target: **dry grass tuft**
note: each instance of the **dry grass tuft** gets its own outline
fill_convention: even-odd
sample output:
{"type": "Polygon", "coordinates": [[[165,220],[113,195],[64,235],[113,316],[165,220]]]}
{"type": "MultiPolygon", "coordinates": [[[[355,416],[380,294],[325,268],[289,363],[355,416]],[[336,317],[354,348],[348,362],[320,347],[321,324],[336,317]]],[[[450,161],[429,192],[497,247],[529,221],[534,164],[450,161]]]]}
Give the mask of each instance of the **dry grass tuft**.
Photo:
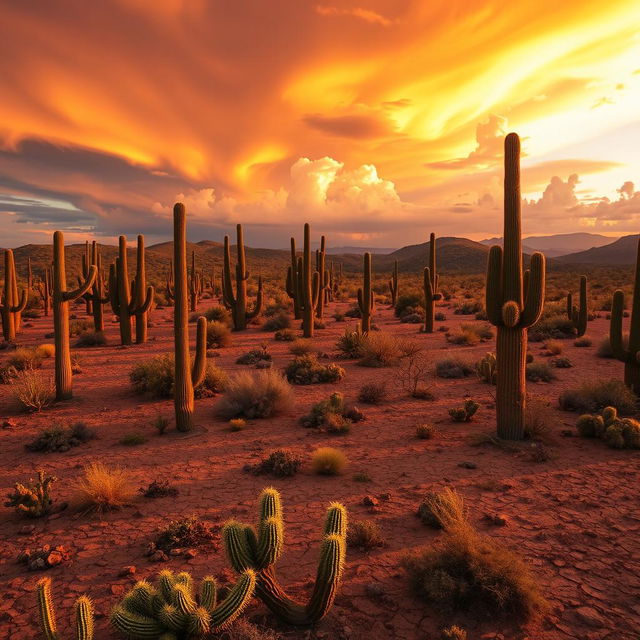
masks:
{"type": "Polygon", "coordinates": [[[110,468],[98,461],[85,466],[83,477],[75,483],[75,503],[79,509],[101,513],[123,507],[131,502],[136,493],[136,489],[131,482],[127,471],[119,467],[110,468]]]}

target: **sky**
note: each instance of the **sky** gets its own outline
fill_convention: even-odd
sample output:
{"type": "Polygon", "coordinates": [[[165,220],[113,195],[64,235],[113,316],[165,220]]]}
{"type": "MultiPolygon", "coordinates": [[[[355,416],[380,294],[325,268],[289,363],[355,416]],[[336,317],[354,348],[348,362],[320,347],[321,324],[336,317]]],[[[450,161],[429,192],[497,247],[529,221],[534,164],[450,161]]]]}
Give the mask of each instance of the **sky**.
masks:
{"type": "Polygon", "coordinates": [[[68,242],[93,238],[112,243],[119,234],[145,233],[148,243],[170,239],[172,203],[179,200],[186,204],[190,240],[220,240],[241,221],[249,246],[287,247],[290,234],[300,237],[305,220],[332,245],[395,247],[425,241],[430,233],[479,239],[502,234],[502,155],[504,134],[515,130],[522,138],[523,231],[528,235],[585,231],[615,236],[637,232],[640,215],[640,3],[635,0],[517,0],[349,0],[318,2],[303,0],[67,0],[3,1],[0,49],[0,247],[50,242],[53,230],[62,229],[68,242]]]}

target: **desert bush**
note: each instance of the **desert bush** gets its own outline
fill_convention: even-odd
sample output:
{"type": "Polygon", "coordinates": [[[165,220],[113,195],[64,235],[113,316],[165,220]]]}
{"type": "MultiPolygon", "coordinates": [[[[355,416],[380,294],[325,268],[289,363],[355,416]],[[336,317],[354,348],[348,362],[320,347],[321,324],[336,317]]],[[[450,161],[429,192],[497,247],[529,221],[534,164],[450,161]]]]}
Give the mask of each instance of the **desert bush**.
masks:
{"type": "Polygon", "coordinates": [[[489,325],[485,324],[462,323],[459,330],[455,332],[449,333],[446,336],[447,341],[453,344],[471,346],[489,340],[493,338],[493,331],[489,325]]]}
{"type": "Polygon", "coordinates": [[[223,323],[229,327],[233,324],[230,312],[224,306],[213,306],[201,313],[199,312],[194,315],[193,321],[197,321],[197,317],[204,316],[208,322],[214,321],[223,323]]]}
{"type": "Polygon", "coordinates": [[[557,424],[557,417],[550,405],[542,400],[537,398],[527,398],[525,410],[525,437],[529,440],[549,444],[554,440],[550,430],[557,424]]]}
{"type": "Polygon", "coordinates": [[[285,374],[288,381],[294,384],[305,385],[319,383],[327,383],[336,382],[340,380],[344,377],[345,373],[344,369],[333,363],[325,365],[319,363],[317,357],[311,354],[297,356],[289,363],[285,369],[285,374]]]}
{"type": "Polygon", "coordinates": [[[572,322],[567,316],[565,310],[555,306],[551,306],[547,305],[539,321],[528,330],[528,337],[531,342],[540,342],[552,338],[567,338],[572,337],[576,334],[572,322]]]}
{"type": "Polygon", "coordinates": [[[559,396],[559,404],[562,410],[584,413],[597,413],[610,406],[616,408],[619,414],[626,416],[634,414],[637,408],[637,399],[634,393],[619,380],[612,379],[610,380],[592,380],[583,382],[578,388],[566,390],[559,396]]]}
{"type": "Polygon", "coordinates": [[[361,345],[361,358],[358,363],[360,366],[377,367],[391,366],[399,364],[401,360],[421,350],[417,342],[382,332],[371,332],[365,335],[361,345]]]}
{"type": "Polygon", "coordinates": [[[573,364],[570,359],[566,356],[561,356],[559,357],[553,358],[549,361],[551,366],[557,368],[572,368],[573,364]]]}
{"type": "Polygon", "coordinates": [[[42,365],[43,355],[35,348],[18,348],[10,355],[7,361],[7,367],[13,367],[17,372],[21,371],[39,369],[42,365]]]}
{"type": "Polygon", "coordinates": [[[573,343],[575,347],[583,348],[592,346],[593,343],[591,338],[588,336],[584,335],[584,336],[577,338],[573,343]]]}
{"type": "Polygon", "coordinates": [[[275,340],[278,341],[293,342],[296,338],[296,332],[291,329],[282,329],[275,332],[274,337],[275,340]]]}
{"type": "Polygon", "coordinates": [[[130,480],[128,472],[119,467],[110,468],[99,462],[94,462],[84,467],[84,475],[74,485],[75,493],[74,502],[81,509],[88,511],[104,512],[122,507],[130,503],[136,493],[130,480]]]}
{"type": "Polygon", "coordinates": [[[441,640],[467,640],[467,632],[462,628],[455,625],[443,629],[441,633],[441,640]]]}
{"type": "Polygon", "coordinates": [[[316,352],[316,348],[314,345],[312,340],[307,338],[298,338],[292,342],[289,348],[290,353],[297,356],[301,356],[309,354],[312,354],[316,352]]]}
{"type": "Polygon", "coordinates": [[[358,396],[359,401],[368,404],[377,405],[384,401],[387,394],[386,384],[382,383],[369,383],[361,386],[358,396]]]}
{"type": "Polygon", "coordinates": [[[369,551],[375,548],[384,546],[385,542],[379,525],[374,520],[361,520],[349,523],[347,530],[347,545],[352,548],[369,551]]]}
{"type": "Polygon", "coordinates": [[[285,329],[289,329],[291,326],[291,318],[289,314],[285,311],[280,311],[272,316],[267,318],[261,328],[265,331],[276,331],[285,329]]]}
{"type": "MultiPolygon", "coordinates": [[[[130,374],[130,380],[136,393],[146,395],[152,398],[173,398],[174,378],[174,371],[175,367],[173,353],[155,356],[134,366],[130,374]]],[[[206,368],[205,377],[201,385],[193,389],[197,398],[209,397],[223,390],[227,380],[226,373],[208,361],[206,368]]]]}
{"type": "Polygon", "coordinates": [[[476,608],[480,611],[488,611],[498,615],[528,619],[546,608],[546,603],[527,565],[516,555],[499,542],[479,533],[466,521],[460,522],[454,521],[445,525],[445,531],[435,544],[423,550],[405,557],[403,563],[417,592],[427,600],[441,606],[463,609],[476,608]]]}
{"type": "Polygon", "coordinates": [[[444,528],[466,522],[466,516],[463,498],[456,491],[449,488],[446,488],[439,492],[428,492],[420,503],[416,514],[422,523],[433,528],[444,528]]]}
{"type": "Polygon", "coordinates": [[[350,358],[357,358],[362,357],[362,351],[364,339],[364,335],[359,330],[353,330],[349,328],[345,328],[344,334],[341,336],[336,344],[336,348],[340,351],[343,357],[350,358]]]}
{"type": "Polygon", "coordinates": [[[147,438],[143,434],[135,433],[130,433],[132,434],[127,434],[120,439],[119,443],[124,446],[137,446],[143,444],[147,442],[147,438]]]}
{"type": "Polygon", "coordinates": [[[434,319],[437,321],[446,321],[447,317],[446,316],[443,312],[436,312],[434,315],[434,319]]]}
{"type": "Polygon", "coordinates": [[[249,466],[248,470],[256,475],[263,474],[270,474],[280,478],[293,476],[297,473],[303,461],[300,456],[287,449],[279,449],[270,453],[269,456],[256,465],[249,466]]]}
{"type": "MultiPolygon", "coordinates": [[[[607,335],[602,338],[596,351],[596,356],[603,358],[615,358],[612,350],[609,336],[607,335]]],[[[623,346],[625,350],[628,349],[628,343],[629,337],[628,333],[623,333],[623,346]]]]}
{"type": "Polygon", "coordinates": [[[218,633],[219,640],[284,640],[284,637],[274,630],[263,628],[243,618],[238,618],[228,627],[218,633]]]}
{"type": "Polygon", "coordinates": [[[352,477],[353,481],[362,483],[371,482],[372,480],[371,476],[366,472],[357,472],[352,477]]]}
{"type": "Polygon", "coordinates": [[[207,322],[206,343],[208,348],[223,348],[232,345],[232,337],[229,325],[223,322],[215,320],[207,322]]]}
{"type": "Polygon", "coordinates": [[[252,418],[267,418],[282,413],[290,408],[294,400],[292,388],[285,378],[278,372],[268,369],[258,371],[254,373],[242,372],[230,378],[225,387],[224,393],[218,403],[217,410],[218,414],[227,419],[239,417],[252,418]]]}
{"type": "Polygon", "coordinates": [[[180,549],[197,547],[205,544],[209,544],[215,539],[215,535],[210,527],[200,520],[194,515],[174,520],[169,522],[167,526],[160,529],[157,534],[154,540],[155,548],[160,550],[166,553],[170,553],[173,549],[180,549]]]}
{"type": "Polygon", "coordinates": [[[525,374],[527,380],[533,382],[550,382],[556,379],[556,376],[549,364],[540,362],[533,362],[526,365],[525,374]]]}
{"type": "Polygon", "coordinates": [[[168,427],[169,425],[169,420],[161,415],[158,415],[153,422],[153,426],[157,429],[159,435],[163,435],[168,427]]]}
{"type": "Polygon", "coordinates": [[[448,379],[457,379],[466,377],[472,374],[474,370],[468,363],[459,358],[446,358],[436,362],[436,373],[437,377],[448,379]]]}
{"type": "Polygon", "coordinates": [[[312,454],[311,463],[313,471],[319,475],[337,475],[341,473],[347,464],[347,459],[343,452],[337,449],[329,447],[322,447],[315,450],[312,454]]]}
{"type": "Polygon", "coordinates": [[[241,431],[245,428],[247,423],[244,419],[240,418],[234,418],[229,420],[229,430],[233,432],[237,432],[241,431]]]}
{"type": "Polygon", "coordinates": [[[35,349],[38,356],[43,359],[53,358],[55,354],[55,344],[45,343],[36,347],[35,349]]]}
{"type": "Polygon", "coordinates": [[[86,347],[103,346],[107,344],[107,341],[104,332],[91,330],[81,332],[74,344],[75,347],[86,347]]]}
{"type": "Polygon", "coordinates": [[[406,316],[422,312],[423,314],[424,301],[423,296],[418,293],[410,293],[406,294],[401,294],[398,298],[394,310],[394,315],[401,319],[406,316]]]}
{"type": "Polygon", "coordinates": [[[42,430],[33,441],[24,445],[28,451],[49,453],[54,452],[64,452],[72,448],[96,438],[95,432],[87,427],[86,423],[82,422],[76,422],[67,428],[56,426],[42,430]]]}
{"type": "Polygon", "coordinates": [[[179,490],[171,485],[168,480],[154,480],[145,488],[141,488],[137,491],[147,498],[175,497],[179,494],[179,490]]]}
{"type": "Polygon", "coordinates": [[[345,433],[349,431],[354,420],[349,418],[349,409],[345,406],[343,394],[339,393],[333,393],[326,399],[314,404],[308,414],[300,418],[300,424],[307,428],[324,428],[331,433],[345,433]]]}
{"type": "Polygon", "coordinates": [[[410,396],[417,399],[429,400],[433,400],[434,396],[429,387],[429,379],[431,376],[431,366],[427,352],[420,350],[412,353],[402,358],[397,372],[395,377],[397,382],[404,391],[410,396]]]}
{"type": "Polygon", "coordinates": [[[459,315],[473,315],[483,310],[483,304],[477,301],[465,301],[456,305],[454,309],[454,314],[459,315]]]}
{"type": "Polygon", "coordinates": [[[543,348],[548,355],[560,355],[563,350],[563,346],[562,342],[556,339],[546,340],[543,344],[543,348]]]}
{"type": "Polygon", "coordinates": [[[89,331],[93,329],[93,323],[91,320],[85,319],[82,320],[72,319],[69,324],[69,333],[70,337],[76,337],[85,331],[89,331]]]}
{"type": "Polygon", "coordinates": [[[53,381],[48,377],[43,376],[39,371],[28,369],[16,372],[12,387],[13,397],[22,410],[30,412],[38,412],[50,405],[53,401],[55,396],[55,389],[53,381]]]}
{"type": "Polygon", "coordinates": [[[427,423],[423,423],[416,426],[415,431],[417,439],[432,439],[437,432],[435,426],[427,423]]]}
{"type": "Polygon", "coordinates": [[[470,422],[477,411],[479,407],[478,403],[470,399],[469,399],[464,402],[463,406],[449,409],[449,414],[454,422],[470,422]]]}

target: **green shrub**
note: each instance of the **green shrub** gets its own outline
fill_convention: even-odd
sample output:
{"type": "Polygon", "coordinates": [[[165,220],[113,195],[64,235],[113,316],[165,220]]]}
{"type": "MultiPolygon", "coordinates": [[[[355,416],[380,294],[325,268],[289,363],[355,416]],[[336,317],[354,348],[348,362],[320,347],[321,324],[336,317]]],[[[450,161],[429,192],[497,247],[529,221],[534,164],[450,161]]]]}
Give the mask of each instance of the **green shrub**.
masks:
{"type": "Polygon", "coordinates": [[[437,362],[436,363],[436,373],[437,377],[448,379],[457,379],[466,377],[472,374],[474,370],[468,363],[459,358],[455,358],[446,358],[437,362]]]}
{"type": "Polygon", "coordinates": [[[220,322],[230,327],[233,324],[230,312],[224,306],[213,306],[201,313],[194,314],[193,321],[197,321],[197,317],[204,316],[209,322],[213,321],[220,322]]]}
{"type": "Polygon", "coordinates": [[[136,433],[131,433],[133,434],[128,434],[122,437],[119,441],[120,444],[126,446],[137,446],[143,444],[147,442],[147,438],[142,434],[136,433]]]}
{"type": "Polygon", "coordinates": [[[336,347],[341,353],[343,357],[350,358],[358,358],[362,357],[362,351],[364,338],[364,334],[360,333],[359,326],[357,330],[353,330],[349,328],[345,328],[344,334],[339,339],[336,345],[336,347]]]}
{"type": "Polygon", "coordinates": [[[268,348],[266,344],[262,344],[260,348],[254,348],[243,354],[236,359],[236,364],[247,365],[256,365],[261,362],[272,362],[272,356],[268,352],[268,348]]]}
{"type": "Polygon", "coordinates": [[[311,339],[303,338],[295,339],[289,347],[289,350],[293,355],[300,356],[316,353],[316,349],[311,339]]]}
{"type": "Polygon", "coordinates": [[[274,451],[265,459],[258,464],[249,467],[248,470],[256,475],[261,474],[270,474],[280,478],[286,477],[290,477],[296,474],[302,463],[302,459],[297,454],[285,449],[280,449],[274,451]]]}
{"type": "Polygon", "coordinates": [[[285,369],[285,374],[288,381],[294,384],[307,385],[309,384],[337,382],[343,378],[345,374],[344,369],[333,363],[325,365],[319,363],[316,356],[311,354],[301,356],[297,356],[289,363],[285,369]]]}
{"type": "Polygon", "coordinates": [[[64,452],[72,448],[96,438],[95,432],[87,427],[86,423],[82,422],[76,422],[67,428],[56,426],[42,430],[35,439],[25,445],[26,449],[33,452],[43,452],[47,453],[56,452],[64,452]]]}
{"type": "Polygon", "coordinates": [[[285,329],[289,329],[291,326],[291,318],[289,314],[285,311],[280,311],[266,320],[262,326],[263,331],[277,331],[285,329]]]}
{"type": "Polygon", "coordinates": [[[282,329],[275,332],[274,337],[275,340],[278,341],[293,342],[296,338],[296,332],[291,329],[282,329]]]}

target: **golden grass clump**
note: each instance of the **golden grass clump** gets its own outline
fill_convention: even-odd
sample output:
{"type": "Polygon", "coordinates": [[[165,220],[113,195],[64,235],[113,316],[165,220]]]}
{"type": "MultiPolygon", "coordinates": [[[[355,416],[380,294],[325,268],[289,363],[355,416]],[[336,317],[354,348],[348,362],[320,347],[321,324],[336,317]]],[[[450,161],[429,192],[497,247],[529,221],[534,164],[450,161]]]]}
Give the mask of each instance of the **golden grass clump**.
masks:
{"type": "Polygon", "coordinates": [[[75,484],[75,504],[81,509],[89,511],[103,512],[120,508],[130,503],[136,493],[136,489],[131,482],[129,472],[119,467],[109,467],[99,462],[94,462],[84,467],[84,475],[75,484]]]}
{"type": "Polygon", "coordinates": [[[337,475],[341,473],[347,464],[347,459],[344,453],[337,449],[329,447],[322,447],[317,449],[313,452],[311,462],[313,471],[317,474],[322,475],[337,475]]]}
{"type": "Polygon", "coordinates": [[[38,370],[26,369],[17,373],[12,385],[12,389],[14,397],[19,406],[25,411],[36,412],[40,411],[53,402],[55,391],[52,379],[41,374],[38,370]]]}
{"type": "Polygon", "coordinates": [[[42,358],[52,358],[55,354],[55,345],[50,343],[45,343],[36,347],[36,353],[42,358]]]}

